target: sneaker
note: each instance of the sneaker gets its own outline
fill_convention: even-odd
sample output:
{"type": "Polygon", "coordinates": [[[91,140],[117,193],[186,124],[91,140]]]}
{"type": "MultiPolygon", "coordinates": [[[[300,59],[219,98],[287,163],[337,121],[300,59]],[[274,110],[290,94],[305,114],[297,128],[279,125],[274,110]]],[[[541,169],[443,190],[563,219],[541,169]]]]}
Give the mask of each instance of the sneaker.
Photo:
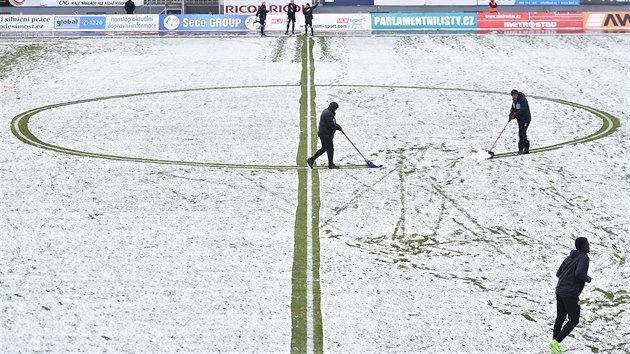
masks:
{"type": "Polygon", "coordinates": [[[559,354],[565,352],[565,350],[561,347],[557,341],[558,340],[552,340],[549,345],[550,351],[551,354],[559,354]]]}
{"type": "Polygon", "coordinates": [[[331,164],[327,167],[330,169],[339,169],[339,166],[338,166],[334,164],[331,164]]]}
{"type": "Polygon", "coordinates": [[[307,158],[306,162],[307,162],[308,165],[312,170],[313,166],[314,160],[310,158],[307,158]]]}

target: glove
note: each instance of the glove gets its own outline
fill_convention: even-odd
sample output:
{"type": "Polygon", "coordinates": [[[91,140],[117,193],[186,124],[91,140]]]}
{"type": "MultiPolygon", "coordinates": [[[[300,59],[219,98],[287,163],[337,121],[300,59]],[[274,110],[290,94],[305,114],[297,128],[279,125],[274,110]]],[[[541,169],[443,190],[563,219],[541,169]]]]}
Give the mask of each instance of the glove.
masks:
{"type": "Polygon", "coordinates": [[[341,126],[339,125],[338,124],[339,130],[343,132],[343,130],[341,126]]]}
{"type": "Polygon", "coordinates": [[[509,117],[509,121],[510,121],[516,118],[515,117],[514,115],[513,115],[509,117]]]}

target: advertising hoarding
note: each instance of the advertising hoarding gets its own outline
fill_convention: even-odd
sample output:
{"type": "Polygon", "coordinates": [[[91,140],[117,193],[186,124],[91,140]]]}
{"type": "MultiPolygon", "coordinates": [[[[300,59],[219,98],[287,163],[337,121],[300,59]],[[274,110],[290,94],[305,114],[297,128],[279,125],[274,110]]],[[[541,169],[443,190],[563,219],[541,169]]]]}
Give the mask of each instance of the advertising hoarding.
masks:
{"type": "MultiPolygon", "coordinates": [[[[223,0],[223,14],[239,14],[241,15],[246,14],[252,15],[257,12],[261,1],[257,0],[223,0]]],[[[286,14],[289,0],[266,0],[266,7],[269,12],[268,15],[277,14],[286,14]]],[[[300,15],[305,5],[311,1],[296,0],[295,3],[298,7],[299,14],[296,12],[296,18],[300,15]]],[[[315,9],[314,11],[314,15],[318,14],[315,9]]]]}
{"type": "Polygon", "coordinates": [[[583,13],[583,25],[584,29],[595,29],[618,30],[630,30],[630,12],[603,12],[599,13],[583,13]]]}
{"type": "Polygon", "coordinates": [[[418,30],[461,29],[477,29],[477,14],[455,13],[419,13],[411,14],[397,13],[393,14],[387,13],[372,13],[372,30],[418,30]]]}
{"type": "MultiPolygon", "coordinates": [[[[16,7],[119,7],[123,8],[126,0],[8,0],[10,4],[16,7]]],[[[144,6],[144,0],[134,0],[135,6],[144,6]]]]}
{"type": "Polygon", "coordinates": [[[528,30],[571,29],[582,29],[582,13],[564,12],[500,12],[498,13],[478,13],[478,27],[481,33],[485,30],[506,30],[523,29],[528,30]]]}
{"type": "Polygon", "coordinates": [[[255,16],[251,15],[167,15],[161,14],[159,22],[159,30],[176,31],[227,31],[252,30],[257,28],[259,24],[254,24],[255,16]]]}
{"type": "MultiPolygon", "coordinates": [[[[477,6],[477,0],[374,0],[374,5],[379,6],[477,6]]],[[[486,3],[483,5],[487,5],[487,1],[486,3]]]]}
{"type": "Polygon", "coordinates": [[[49,15],[0,15],[0,32],[44,32],[52,30],[53,16],[49,15]]]}

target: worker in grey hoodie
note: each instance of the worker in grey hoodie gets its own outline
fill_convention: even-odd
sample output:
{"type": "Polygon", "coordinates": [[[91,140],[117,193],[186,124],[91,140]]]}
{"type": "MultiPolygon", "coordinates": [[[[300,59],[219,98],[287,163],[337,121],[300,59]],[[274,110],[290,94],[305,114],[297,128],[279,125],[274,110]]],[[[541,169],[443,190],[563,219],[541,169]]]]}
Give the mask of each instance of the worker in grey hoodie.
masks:
{"type": "Polygon", "coordinates": [[[553,331],[553,340],[549,345],[551,352],[555,354],[564,351],[559,345],[566,336],[575,328],[579,321],[580,312],[579,297],[584,287],[585,283],[591,282],[591,277],[587,276],[589,265],[589,258],[587,254],[590,252],[590,245],[586,237],[578,237],[575,241],[575,250],[571,251],[569,256],[563,261],[556,274],[559,279],[556,287],[557,311],[557,315],[553,331]],[[564,322],[568,315],[568,321],[565,325],[564,322]]]}

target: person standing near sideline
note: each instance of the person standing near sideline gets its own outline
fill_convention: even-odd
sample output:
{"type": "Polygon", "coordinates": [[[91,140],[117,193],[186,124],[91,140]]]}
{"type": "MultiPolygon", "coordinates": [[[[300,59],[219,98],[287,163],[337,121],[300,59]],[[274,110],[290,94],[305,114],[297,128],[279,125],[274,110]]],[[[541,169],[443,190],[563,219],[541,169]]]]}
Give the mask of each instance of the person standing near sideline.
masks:
{"type": "Polygon", "coordinates": [[[124,5],[124,8],[127,14],[133,14],[135,10],[135,3],[131,0],[127,0],[124,5]]]}
{"type": "Polygon", "coordinates": [[[260,5],[256,14],[255,15],[258,19],[258,21],[256,21],[260,23],[260,26],[261,36],[267,36],[264,32],[266,23],[266,17],[269,10],[266,9],[266,2],[262,1],[261,5],[260,5]]]}
{"type": "Polygon", "coordinates": [[[531,121],[531,115],[529,106],[525,95],[514,88],[511,92],[512,100],[513,100],[508,120],[517,119],[519,130],[519,139],[518,148],[519,146],[518,154],[529,154],[530,143],[527,137],[527,130],[531,121]]]}
{"type": "Polygon", "coordinates": [[[294,2],[294,0],[290,0],[290,2],[287,6],[287,14],[288,18],[287,27],[285,34],[286,36],[288,33],[290,24],[292,24],[292,27],[291,34],[295,34],[294,33],[296,18],[296,12],[298,8],[298,7],[294,2]]]}
{"type": "Polygon", "coordinates": [[[309,35],[308,34],[308,28],[310,25],[311,31],[311,36],[313,36],[313,27],[312,25],[313,15],[312,11],[318,6],[319,2],[316,2],[314,6],[312,8],[309,3],[307,3],[302,12],[303,12],[305,19],[305,36],[309,35]]]}
{"type": "Polygon", "coordinates": [[[585,284],[591,282],[591,277],[587,276],[589,265],[589,258],[587,254],[590,252],[590,245],[586,237],[578,237],[575,241],[575,250],[572,250],[569,255],[561,264],[556,274],[559,279],[556,287],[557,315],[553,330],[553,340],[550,342],[549,347],[552,354],[558,354],[565,351],[559,345],[565,337],[569,335],[579,322],[580,311],[579,298],[585,284]],[[568,314],[568,322],[563,326],[565,320],[568,314]]]}
{"type": "Polygon", "coordinates": [[[498,6],[495,0],[490,0],[489,5],[489,12],[492,13],[497,13],[497,10],[498,6]]]}
{"type": "Polygon", "coordinates": [[[313,169],[313,164],[317,158],[325,152],[327,153],[328,161],[328,169],[338,169],[339,167],[333,163],[334,151],[334,147],[333,140],[335,132],[338,130],[343,132],[341,126],[336,123],[335,115],[339,105],[335,102],[331,102],[327,108],[323,110],[320,119],[318,129],[318,135],[320,139],[322,147],[310,158],[306,160],[309,167],[313,169]]]}

